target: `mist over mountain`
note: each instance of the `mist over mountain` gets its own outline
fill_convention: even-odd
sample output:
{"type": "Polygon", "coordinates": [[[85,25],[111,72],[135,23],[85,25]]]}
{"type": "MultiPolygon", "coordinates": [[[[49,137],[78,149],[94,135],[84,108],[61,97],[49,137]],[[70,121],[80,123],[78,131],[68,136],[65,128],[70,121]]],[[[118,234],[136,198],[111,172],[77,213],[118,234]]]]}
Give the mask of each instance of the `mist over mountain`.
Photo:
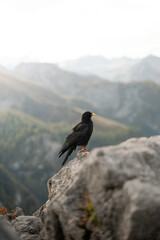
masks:
{"type": "Polygon", "coordinates": [[[142,59],[131,67],[126,73],[126,79],[128,82],[135,81],[145,81],[147,80],[152,81],[158,84],[160,84],[160,58],[152,55],[150,55],[145,58],[142,59]]]}
{"type": "MultiPolygon", "coordinates": [[[[67,95],[71,97],[76,97],[90,104],[91,110],[94,107],[99,114],[105,117],[127,124],[135,126],[140,126],[144,133],[148,135],[158,134],[160,129],[159,120],[159,115],[160,109],[159,105],[160,97],[160,86],[146,80],[141,82],[135,81],[130,83],[110,82],[99,77],[88,75],[90,76],[84,76],[62,70],[56,66],[51,64],[43,64],[30,63],[26,64],[21,64],[17,66],[14,73],[18,76],[30,81],[38,83],[60,94],[67,95]]],[[[159,63],[159,58],[151,56],[142,61],[142,66],[145,62],[149,63],[152,62],[159,63]]],[[[100,62],[104,61],[104,59],[100,57],[100,62]]],[[[125,63],[131,60],[125,59],[125,63]]],[[[137,64],[140,69],[141,63],[137,64]]]]}
{"type": "Polygon", "coordinates": [[[153,81],[159,84],[160,82],[160,58],[152,55],[150,55],[146,57],[141,59],[133,59],[125,57],[112,59],[107,59],[101,56],[87,56],[76,60],[64,62],[58,64],[60,68],[73,72],[78,73],[82,75],[88,75],[93,74],[101,77],[110,81],[119,82],[145,81],[148,80],[153,81]]]}
{"type": "Polygon", "coordinates": [[[32,82],[33,83],[37,83],[42,86],[44,87],[44,86],[62,94],[69,94],[76,89],[77,89],[82,82],[98,82],[102,80],[101,78],[93,75],[85,76],[81,76],[81,75],[70,72],[60,69],[57,65],[53,64],[45,63],[21,63],[14,68],[16,69],[13,69],[12,74],[13,74],[18,77],[32,82]]]}
{"type": "Polygon", "coordinates": [[[39,206],[40,203],[39,200],[23,185],[24,184],[11,174],[11,172],[6,169],[6,167],[1,164],[0,165],[0,206],[5,206],[10,209],[13,209],[14,206],[20,205],[26,210],[27,208],[28,213],[32,213],[37,206],[39,206]]]}

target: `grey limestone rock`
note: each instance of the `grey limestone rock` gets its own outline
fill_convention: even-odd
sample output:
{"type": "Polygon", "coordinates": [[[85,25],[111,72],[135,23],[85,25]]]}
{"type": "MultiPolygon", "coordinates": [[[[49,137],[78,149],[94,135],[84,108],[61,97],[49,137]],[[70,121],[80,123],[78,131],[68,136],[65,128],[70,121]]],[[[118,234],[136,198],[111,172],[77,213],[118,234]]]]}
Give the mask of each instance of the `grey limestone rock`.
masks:
{"type": "Polygon", "coordinates": [[[88,152],[81,152],[79,151],[76,158],[73,160],[67,163],[59,172],[49,179],[47,185],[49,194],[48,197],[48,201],[36,211],[33,215],[37,217],[40,217],[42,222],[44,222],[44,213],[47,206],[49,205],[50,201],[58,195],[60,195],[69,187],[73,180],[73,178],[79,171],[83,161],[84,161],[85,157],[90,153],[88,152]]]}
{"type": "Polygon", "coordinates": [[[66,164],[66,166],[61,169],[57,174],[50,178],[47,184],[49,194],[48,199],[51,200],[57,196],[63,194],[64,191],[69,187],[73,180],[76,175],[80,170],[82,163],[89,153],[90,152],[83,152],[79,151],[76,158],[66,164]]]}
{"type": "Polygon", "coordinates": [[[160,136],[156,136],[149,138],[130,139],[116,146],[103,147],[94,149],[83,158],[83,154],[78,155],[77,158],[71,161],[56,175],[51,178],[48,183],[49,193],[49,199],[44,212],[44,223],[41,235],[41,240],[95,240],[156,240],[160,240],[160,136]]]}
{"type": "Polygon", "coordinates": [[[14,214],[16,217],[21,216],[25,215],[24,214],[22,208],[18,207],[15,208],[15,213],[14,214]]]}
{"type": "Polygon", "coordinates": [[[34,216],[18,216],[14,221],[13,219],[12,224],[19,236],[20,240],[40,240],[39,234],[41,230],[42,226],[40,219],[34,216]]]}

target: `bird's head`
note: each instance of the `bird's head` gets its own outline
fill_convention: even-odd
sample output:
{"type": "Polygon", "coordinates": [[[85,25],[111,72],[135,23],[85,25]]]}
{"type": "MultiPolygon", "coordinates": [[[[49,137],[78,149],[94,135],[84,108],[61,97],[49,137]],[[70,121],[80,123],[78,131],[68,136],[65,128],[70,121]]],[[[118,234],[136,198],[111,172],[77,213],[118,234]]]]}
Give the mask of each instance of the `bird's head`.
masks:
{"type": "Polygon", "coordinates": [[[84,112],[82,116],[82,121],[84,122],[85,121],[89,121],[90,120],[92,116],[97,115],[94,113],[92,113],[88,111],[86,112],[84,112]]]}

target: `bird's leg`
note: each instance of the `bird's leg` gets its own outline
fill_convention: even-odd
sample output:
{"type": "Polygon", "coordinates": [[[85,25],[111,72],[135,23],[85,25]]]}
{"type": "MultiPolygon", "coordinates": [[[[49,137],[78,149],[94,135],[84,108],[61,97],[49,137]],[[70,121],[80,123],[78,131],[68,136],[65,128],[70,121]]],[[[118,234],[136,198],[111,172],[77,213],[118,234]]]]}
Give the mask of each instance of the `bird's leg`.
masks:
{"type": "Polygon", "coordinates": [[[90,151],[83,146],[79,146],[83,149],[79,152],[81,152],[90,151]]]}

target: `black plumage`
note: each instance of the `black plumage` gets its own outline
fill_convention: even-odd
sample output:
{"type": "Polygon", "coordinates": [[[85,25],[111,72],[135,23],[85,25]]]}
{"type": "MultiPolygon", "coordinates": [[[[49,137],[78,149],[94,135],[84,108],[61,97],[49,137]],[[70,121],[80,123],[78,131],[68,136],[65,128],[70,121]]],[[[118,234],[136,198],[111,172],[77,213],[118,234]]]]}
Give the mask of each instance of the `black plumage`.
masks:
{"type": "Polygon", "coordinates": [[[93,123],[91,119],[92,116],[95,115],[95,114],[88,111],[84,113],[83,113],[82,117],[81,122],[74,127],[72,133],[67,136],[65,141],[61,149],[58,154],[59,158],[60,157],[67,151],[67,153],[63,162],[62,165],[64,165],[68,158],[71,154],[76,148],[78,146],[80,146],[84,149],[81,151],[88,151],[85,147],[88,143],[93,131],[93,123]]]}

